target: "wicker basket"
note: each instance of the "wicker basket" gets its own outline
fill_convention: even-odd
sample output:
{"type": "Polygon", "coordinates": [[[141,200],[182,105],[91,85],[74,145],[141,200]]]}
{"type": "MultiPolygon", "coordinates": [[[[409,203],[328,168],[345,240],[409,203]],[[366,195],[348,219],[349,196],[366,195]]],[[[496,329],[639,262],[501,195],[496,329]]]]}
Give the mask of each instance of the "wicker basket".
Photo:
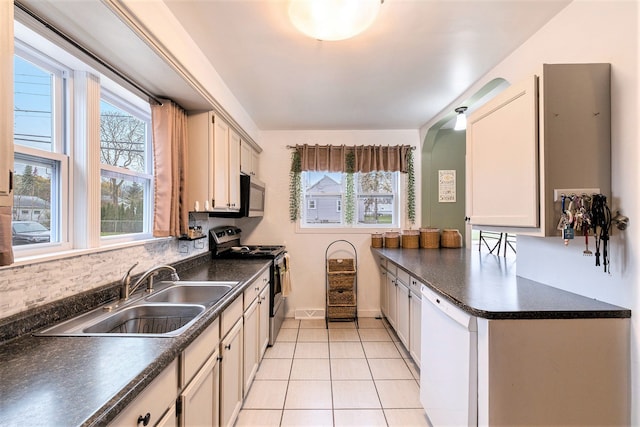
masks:
{"type": "Polygon", "coordinates": [[[436,228],[420,228],[420,247],[422,248],[435,249],[439,248],[440,244],[440,230],[436,228]]]}
{"type": "Polygon", "coordinates": [[[375,233],[371,235],[371,247],[376,248],[382,248],[383,246],[383,235],[380,233],[375,233]]]}
{"type": "Polygon", "coordinates": [[[419,230],[404,230],[401,237],[402,243],[402,248],[411,249],[415,249],[419,248],[419,230]]]}
{"type": "Polygon", "coordinates": [[[356,275],[355,270],[354,272],[344,273],[328,273],[328,282],[330,290],[352,290],[355,281],[356,275]]]}
{"type": "Polygon", "coordinates": [[[355,263],[353,258],[343,258],[341,259],[328,259],[327,264],[327,271],[331,273],[340,272],[355,272],[355,263]]]}
{"type": "Polygon", "coordinates": [[[340,305],[356,305],[356,298],[352,288],[347,290],[339,289],[330,289],[328,293],[329,305],[333,306],[340,305]]]}
{"type": "Polygon", "coordinates": [[[329,318],[336,319],[352,319],[356,317],[356,306],[327,306],[328,312],[327,314],[329,318]]]}
{"type": "Polygon", "coordinates": [[[386,249],[387,248],[398,248],[400,244],[399,232],[387,232],[386,231],[384,241],[386,249]]]}
{"type": "Polygon", "coordinates": [[[442,233],[441,241],[442,247],[449,248],[458,248],[462,247],[462,237],[458,229],[444,229],[442,233]]]}

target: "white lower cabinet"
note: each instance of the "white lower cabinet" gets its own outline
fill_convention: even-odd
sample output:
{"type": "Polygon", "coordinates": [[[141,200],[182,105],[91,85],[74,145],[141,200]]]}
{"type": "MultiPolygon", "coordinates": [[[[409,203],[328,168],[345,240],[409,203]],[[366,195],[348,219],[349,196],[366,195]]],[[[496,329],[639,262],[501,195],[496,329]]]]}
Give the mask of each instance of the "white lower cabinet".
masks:
{"type": "Polygon", "coordinates": [[[175,403],[175,399],[178,391],[178,361],[174,361],[140,393],[110,424],[110,426],[136,427],[141,426],[155,426],[160,420],[164,420],[164,416],[175,403]]]}
{"type": "Polygon", "coordinates": [[[269,343],[269,335],[270,299],[270,285],[267,281],[267,286],[262,290],[259,296],[259,319],[258,342],[258,362],[261,361],[265,353],[269,343]]]}
{"type": "Polygon", "coordinates": [[[179,425],[177,416],[176,407],[175,403],[165,414],[158,422],[154,427],[176,427],[179,425]]]}
{"type": "Polygon", "coordinates": [[[422,322],[421,315],[422,310],[421,303],[421,289],[422,283],[412,277],[410,280],[410,287],[409,320],[409,345],[408,349],[411,356],[419,368],[421,365],[420,361],[421,353],[421,326],[422,322]]]}
{"type": "Polygon", "coordinates": [[[410,295],[408,286],[398,278],[396,281],[396,303],[397,307],[396,312],[396,327],[395,329],[398,337],[407,350],[409,346],[410,318],[410,295]]]}
{"type": "Polygon", "coordinates": [[[259,357],[258,338],[260,323],[259,311],[258,308],[260,304],[258,298],[255,298],[244,312],[244,394],[246,395],[254,378],[258,368],[260,359],[259,357]]]}
{"type": "Polygon", "coordinates": [[[229,332],[222,340],[220,348],[221,357],[220,392],[220,426],[231,426],[234,424],[243,402],[243,324],[242,317],[239,317],[236,323],[229,332]]]}
{"type": "Polygon", "coordinates": [[[395,331],[398,337],[410,354],[415,363],[420,367],[421,339],[421,310],[420,289],[421,283],[407,272],[383,257],[380,260],[380,298],[381,312],[395,331]]]}
{"type": "Polygon", "coordinates": [[[198,373],[180,395],[181,409],[180,427],[197,426],[212,426],[217,425],[219,418],[219,407],[218,403],[219,399],[219,354],[216,350],[209,358],[198,373]]]}

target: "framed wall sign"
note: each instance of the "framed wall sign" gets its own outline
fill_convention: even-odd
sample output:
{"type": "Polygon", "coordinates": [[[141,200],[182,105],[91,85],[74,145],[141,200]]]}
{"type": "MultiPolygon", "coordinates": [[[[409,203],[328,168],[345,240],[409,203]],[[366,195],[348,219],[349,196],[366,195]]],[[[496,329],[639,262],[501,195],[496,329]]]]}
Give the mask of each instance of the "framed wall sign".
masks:
{"type": "Polygon", "coordinates": [[[439,193],[438,201],[442,203],[456,203],[456,170],[439,170],[438,177],[438,195],[439,193]]]}

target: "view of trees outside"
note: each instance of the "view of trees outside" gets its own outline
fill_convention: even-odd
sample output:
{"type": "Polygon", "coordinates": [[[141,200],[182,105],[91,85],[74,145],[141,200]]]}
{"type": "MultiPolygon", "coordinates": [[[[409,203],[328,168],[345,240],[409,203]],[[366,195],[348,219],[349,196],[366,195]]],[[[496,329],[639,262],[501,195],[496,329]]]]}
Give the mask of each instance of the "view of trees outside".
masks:
{"type": "Polygon", "coordinates": [[[393,172],[375,171],[377,172],[363,173],[358,174],[358,205],[359,209],[358,222],[366,224],[389,224],[393,223],[393,205],[394,183],[394,176],[393,172]]]}
{"type": "MultiPolygon", "coordinates": [[[[145,150],[147,134],[147,127],[145,122],[103,100],[101,104],[100,134],[101,138],[101,163],[136,172],[145,173],[145,150]]],[[[108,235],[134,233],[142,232],[144,219],[144,181],[140,182],[134,176],[121,174],[112,169],[103,169],[101,176],[101,235],[108,235]]]]}

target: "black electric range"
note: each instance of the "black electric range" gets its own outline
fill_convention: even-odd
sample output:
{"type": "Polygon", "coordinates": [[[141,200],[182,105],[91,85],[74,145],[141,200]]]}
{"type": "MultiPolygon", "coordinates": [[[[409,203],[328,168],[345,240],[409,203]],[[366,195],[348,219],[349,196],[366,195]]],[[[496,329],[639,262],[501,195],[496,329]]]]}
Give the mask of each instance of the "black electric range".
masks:
{"type": "Polygon", "coordinates": [[[241,245],[241,229],[234,226],[219,226],[211,229],[209,233],[210,249],[214,258],[238,259],[260,258],[273,260],[270,269],[270,320],[269,345],[273,345],[284,320],[284,302],[285,298],[282,294],[282,277],[281,275],[284,271],[284,259],[286,252],[285,246],[281,245],[241,245]]]}

